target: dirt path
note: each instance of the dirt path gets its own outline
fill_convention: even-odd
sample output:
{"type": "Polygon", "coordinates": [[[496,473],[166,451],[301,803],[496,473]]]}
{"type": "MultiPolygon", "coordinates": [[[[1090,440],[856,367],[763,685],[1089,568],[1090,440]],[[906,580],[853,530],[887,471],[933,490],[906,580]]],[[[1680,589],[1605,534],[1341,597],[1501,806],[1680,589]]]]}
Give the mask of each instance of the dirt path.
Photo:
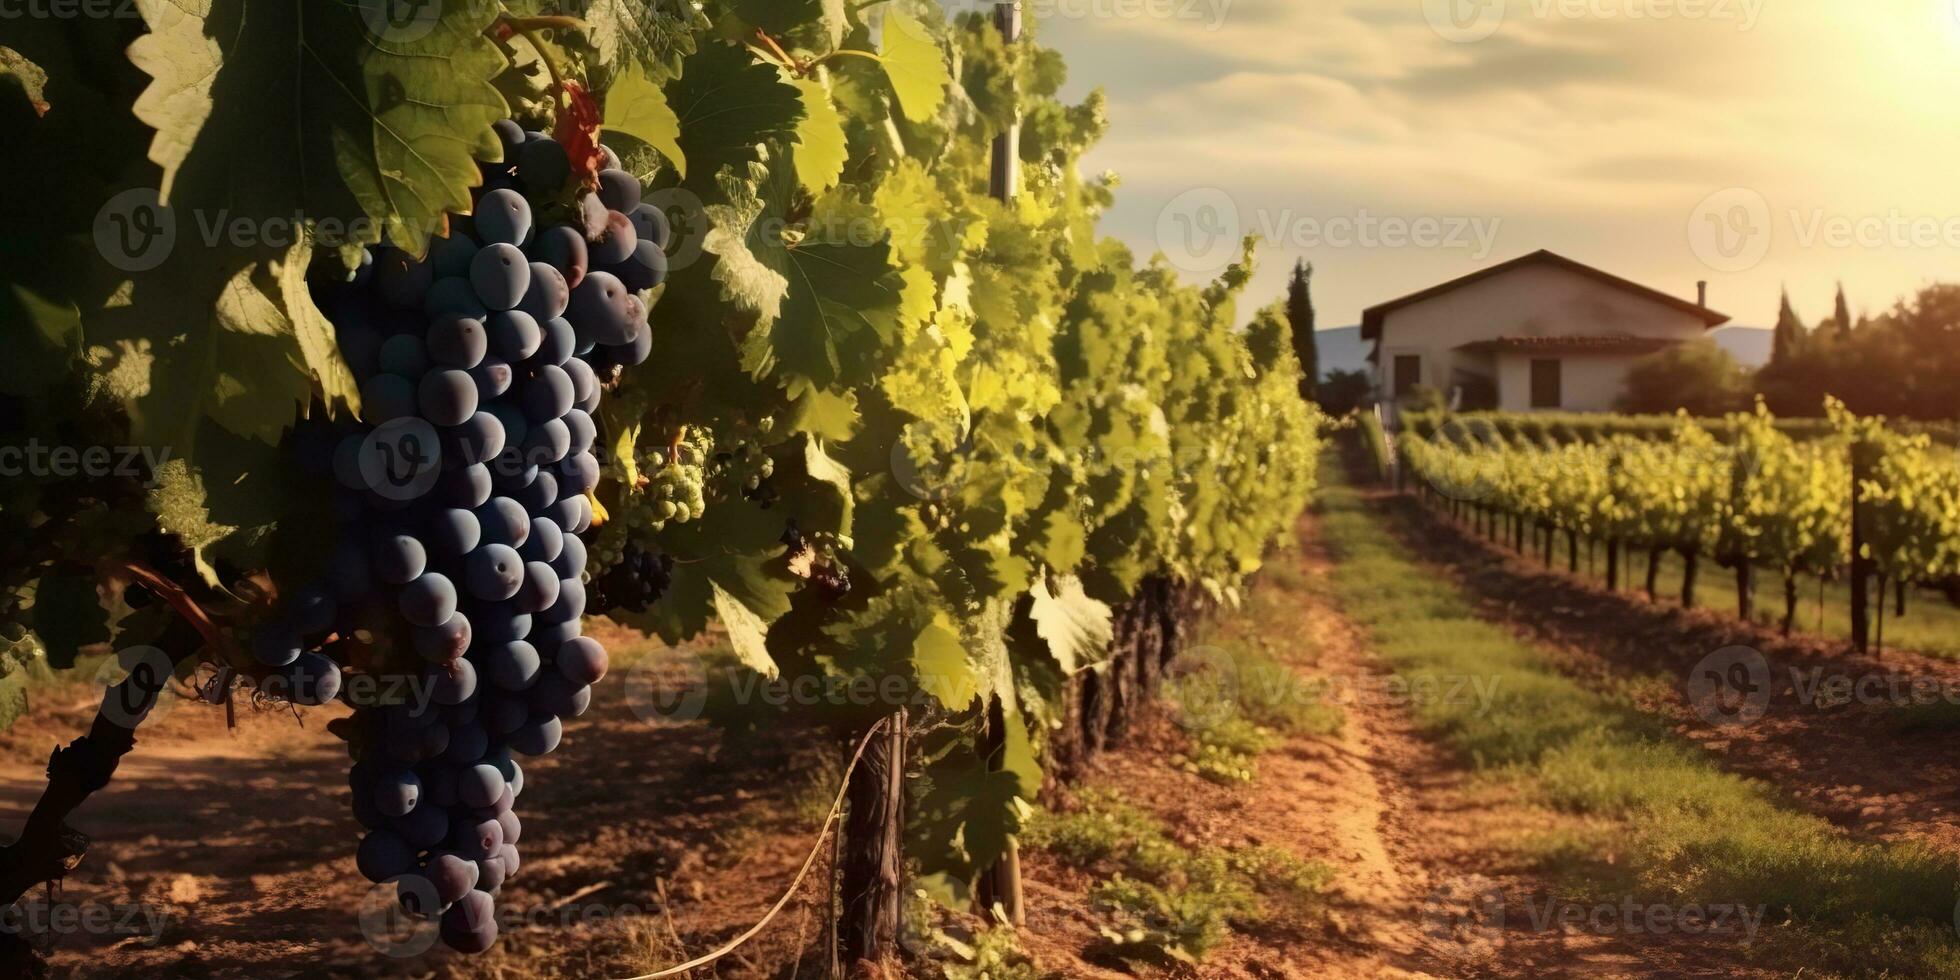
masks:
{"type": "MultiPolygon", "coordinates": [[[[561,751],[527,768],[522,873],[507,886],[503,903],[526,914],[491,954],[473,959],[433,952],[397,959],[380,954],[363,934],[358,913],[368,889],[351,867],[357,828],[348,814],[344,753],[324,725],[336,712],[246,713],[230,735],[219,711],[184,705],[147,728],[123,772],[75,820],[96,844],[60,897],[66,905],[134,911],[127,928],[70,931],[54,938],[51,959],[58,977],[241,978],[415,976],[449,980],[620,977],[666,965],[717,945],[747,926],[777,897],[810,845],[831,782],[828,747],[789,737],[728,747],[704,724],[652,727],[628,708],[621,669],[603,683],[590,713],[570,724],[561,751]]],[[[1335,868],[1324,912],[1242,934],[1195,970],[1100,959],[1096,918],[1083,897],[1094,881],[1037,853],[1025,864],[1031,917],[1022,938],[1048,968],[1068,978],[1549,977],[1749,975],[1732,946],[1534,926],[1526,904],[1557,893],[1515,845],[1523,834],[1558,830],[1572,819],[1521,803],[1505,785],[1475,778],[1423,737],[1381,665],[1317,583],[1340,572],[1308,523],[1252,611],[1272,653],[1305,676],[1321,679],[1346,716],[1337,734],[1299,737],[1261,759],[1257,780],[1224,788],[1170,765],[1185,738],[1161,710],[1145,716],[1127,747],[1102,757],[1090,777],[1161,817],[1181,844],[1272,845],[1335,868]]],[[[0,739],[0,830],[17,824],[40,787],[46,747],[83,729],[93,703],[82,696],[40,707],[0,739]]],[[[773,929],[707,975],[735,980],[816,976],[824,896],[808,885],[773,929]]],[[[648,652],[642,670],[670,680],[685,675],[688,651],[648,652]]],[[[625,651],[633,642],[615,633],[608,644],[625,651]]]]}
{"type": "MultiPolygon", "coordinates": [[[[1114,788],[1170,825],[1174,837],[1186,845],[1278,845],[1301,857],[1326,861],[1336,869],[1325,915],[1296,929],[1242,936],[1187,975],[1128,965],[1128,975],[1072,955],[1094,945],[1093,921],[1081,906],[1082,876],[1034,858],[1029,923],[1048,962],[1070,977],[1189,975],[1210,978],[1767,976],[1732,939],[1661,936],[1630,937],[1534,923],[1531,907],[1559,894],[1517,846],[1525,835],[1569,828],[1573,819],[1523,803],[1505,785],[1477,780],[1422,735],[1386,669],[1318,586],[1283,590],[1283,610],[1272,609],[1274,584],[1264,582],[1250,615],[1275,617],[1268,630],[1295,639],[1272,651],[1302,675],[1324,682],[1345,713],[1345,724],[1332,736],[1295,736],[1281,749],[1260,759],[1258,778],[1245,786],[1222,787],[1163,765],[1184,747],[1183,737],[1164,716],[1155,717],[1129,745],[1099,759],[1085,782],[1114,788]]],[[[1308,521],[1302,524],[1298,552],[1275,560],[1297,563],[1300,580],[1313,584],[1339,572],[1308,521]]]]}
{"type": "Polygon", "coordinates": [[[1849,653],[1843,644],[1782,635],[1715,610],[1686,610],[1629,592],[1615,594],[1502,549],[1407,501],[1384,495],[1375,499],[1399,534],[1480,601],[1489,617],[1562,652],[1566,670],[1595,687],[1627,690],[1642,707],[1670,720],[1678,733],[1717,754],[1733,771],[1765,779],[1783,790],[1799,805],[1843,827],[1884,839],[1918,841],[1960,854],[1960,743],[1950,735],[1960,713],[1960,662],[1890,651],[1880,660],[1849,653]],[[1902,709],[1915,703],[1942,709],[1945,729],[1909,734],[1901,729],[1902,709]],[[1720,698],[1696,702],[1705,691],[1720,698]]]}

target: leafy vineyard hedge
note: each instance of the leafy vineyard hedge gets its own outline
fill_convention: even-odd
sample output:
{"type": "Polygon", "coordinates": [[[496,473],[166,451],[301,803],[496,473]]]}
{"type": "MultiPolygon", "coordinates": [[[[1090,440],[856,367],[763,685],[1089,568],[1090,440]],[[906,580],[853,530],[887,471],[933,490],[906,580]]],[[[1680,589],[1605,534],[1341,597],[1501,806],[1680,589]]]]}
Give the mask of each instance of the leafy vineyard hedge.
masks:
{"type": "MultiPolygon", "coordinates": [[[[614,604],[614,619],[673,643],[721,629],[745,671],[898,687],[880,703],[806,706],[791,721],[862,732],[900,703],[924,706],[937,724],[922,746],[910,856],[949,902],[1008,849],[1079,678],[1106,656],[1114,608],[1167,582],[1210,603],[1228,603],[1311,495],[1320,418],[1296,396],[1299,368],[1277,311],[1235,329],[1252,254],[1201,289],[1094,232],[1116,181],[1080,177],[1079,160],[1105,129],[1101,96],[1062,104],[1063,62],[1031,40],[1007,44],[985,16],[948,21],[926,0],[855,6],[746,0],[439,3],[405,21],[385,2],[201,4],[137,0],[140,17],[13,20],[0,56],[0,161],[13,202],[0,216],[0,304],[9,356],[0,360],[0,445],[41,449],[43,462],[0,482],[0,611],[7,664],[70,668],[90,645],[157,646],[219,701],[269,677],[239,644],[334,555],[331,485],[294,464],[296,426],[366,418],[355,369],[318,297],[389,244],[413,259],[448,234],[504,151],[491,123],[507,117],[570,142],[603,136],[673,226],[667,281],[644,295],[653,342],[645,363],[606,376],[588,580],[604,579],[627,554],[659,556],[672,581],[657,602],[614,604]],[[1005,203],[988,195],[993,138],[1016,130],[1025,189],[1005,203]],[[72,465],[109,446],[110,465],[72,465]]],[[[531,206],[573,208],[593,189],[589,174],[531,206]]],[[[341,661],[350,679],[383,667],[341,661]]]]}
{"type": "MultiPolygon", "coordinates": [[[[1763,406],[1708,424],[1684,416],[1674,420],[1665,440],[1621,433],[1600,439],[1544,443],[1497,427],[1447,426],[1439,432],[1405,434],[1399,447],[1413,477],[1451,501],[1537,523],[1580,538],[1689,557],[1712,556],[1728,567],[1768,566],[1784,571],[1787,583],[1800,573],[1834,578],[1863,574],[1898,583],[1948,583],[1960,576],[1960,457],[1925,434],[1903,434],[1881,419],[1859,418],[1834,401],[1828,405],[1830,433],[1807,439],[1792,437],[1763,406]],[[1712,427],[1728,433],[1726,442],[1715,438],[1712,427]]],[[[1608,417],[1599,430],[1612,431],[1617,421],[1608,417]]]]}
{"type": "MultiPolygon", "coordinates": [[[[1679,418],[1671,415],[1635,415],[1567,412],[1484,412],[1457,414],[1438,412],[1410,412],[1402,414],[1403,425],[1425,438],[1487,438],[1543,444],[1596,443],[1623,437],[1662,442],[1675,436],[1679,418]]],[[[1891,430],[1907,435],[1924,435],[1941,446],[1960,446],[1960,423],[1919,421],[1902,419],[1889,422],[1891,430]]],[[[1838,432],[1830,418],[1776,418],[1776,429],[1798,440],[1827,438],[1838,432]]],[[[1732,443],[1739,437],[1738,419],[1746,417],[1746,413],[1719,418],[1697,418],[1697,424],[1719,442],[1732,443]]]]}

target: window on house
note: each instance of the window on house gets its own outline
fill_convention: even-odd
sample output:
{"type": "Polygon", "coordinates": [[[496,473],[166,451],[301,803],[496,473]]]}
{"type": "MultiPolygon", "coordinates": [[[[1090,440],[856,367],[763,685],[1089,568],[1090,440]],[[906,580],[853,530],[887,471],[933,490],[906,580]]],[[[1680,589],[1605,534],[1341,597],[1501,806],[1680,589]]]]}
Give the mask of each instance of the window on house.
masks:
{"type": "Polygon", "coordinates": [[[1531,363],[1531,408],[1556,409],[1562,407],[1562,361],[1555,359],[1533,359],[1531,363]]]}
{"type": "Polygon", "coordinates": [[[1405,355],[1395,355],[1393,362],[1393,396],[1398,398],[1408,394],[1411,390],[1421,383],[1421,355],[1405,355]]]}

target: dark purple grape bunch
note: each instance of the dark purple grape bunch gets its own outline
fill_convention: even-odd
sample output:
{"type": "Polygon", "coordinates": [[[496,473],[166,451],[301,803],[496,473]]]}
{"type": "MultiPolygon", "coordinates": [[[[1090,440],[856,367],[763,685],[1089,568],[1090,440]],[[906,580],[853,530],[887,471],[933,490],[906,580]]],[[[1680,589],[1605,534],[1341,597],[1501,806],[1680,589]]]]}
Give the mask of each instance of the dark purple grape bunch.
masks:
{"type": "Polygon", "coordinates": [[[675,562],[671,555],[646,549],[637,542],[629,540],[623,547],[620,562],[607,570],[593,581],[594,600],[597,608],[635,613],[643,613],[664,596],[672,583],[675,562]]]}
{"type": "Polygon", "coordinates": [[[399,697],[358,704],[350,731],[354,815],[367,830],[356,857],[360,873],[378,883],[394,882],[403,909],[438,920],[442,941],[465,953],[486,950],[497,938],[493,896],[519,868],[519,821],[512,809],[525,784],[518,756],[542,756],[558,747],[565,719],[582,715],[609,663],[603,646],[584,635],[586,545],[600,468],[594,451],[603,386],[592,366],[641,364],[651,347],[645,296],[665,275],[665,219],[639,202],[640,185],[612,159],[596,190],[566,201],[571,169],[563,146],[506,120],[497,126],[509,163],[490,166],[470,217],[457,216],[423,259],[380,246],[327,305],[342,347],[360,382],[366,426],[342,439],[335,453],[344,534],[332,577],[341,605],[365,609],[379,671],[408,681],[399,697]]]}

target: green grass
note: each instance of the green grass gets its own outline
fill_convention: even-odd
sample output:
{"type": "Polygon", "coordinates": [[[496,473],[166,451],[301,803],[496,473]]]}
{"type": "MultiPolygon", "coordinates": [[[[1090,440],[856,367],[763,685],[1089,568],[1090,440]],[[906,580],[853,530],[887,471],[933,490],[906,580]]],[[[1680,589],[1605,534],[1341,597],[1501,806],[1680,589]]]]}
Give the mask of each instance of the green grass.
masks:
{"type": "MultiPolygon", "coordinates": [[[[1324,474],[1322,534],[1339,561],[1324,587],[1343,610],[1364,628],[1386,663],[1409,679],[1442,683],[1469,676],[1497,684],[1488,711],[1476,703],[1425,703],[1417,714],[1427,731],[1479,770],[1513,781],[1535,800],[1571,813],[1614,822],[1615,869],[1593,876],[1600,893],[1630,885],[1644,898],[1766,906],[1771,920],[1790,923],[1778,941],[1796,944],[1818,963],[1854,976],[1891,970],[1893,975],[1960,977],[1960,947],[1953,926],[1960,862],[1919,845],[1864,842],[1786,805],[1769,786],[1724,772],[1713,757],[1669,735],[1624,699],[1592,691],[1556,670],[1550,653],[1479,617],[1473,602],[1454,585],[1421,566],[1332,464],[1324,474]]],[[[1584,864],[1568,839],[1539,852],[1564,851],[1575,868],[1584,864]]]]}
{"type": "Polygon", "coordinates": [[[1298,923],[1319,909],[1319,896],[1333,875],[1330,867],[1272,846],[1187,848],[1173,840],[1162,822],[1108,790],[1088,789],[1081,794],[1079,808],[1071,812],[1038,811],[1022,838],[1027,846],[1052,853],[1070,864],[1105,876],[1088,893],[1105,940],[1121,955],[1197,963],[1230,938],[1233,927],[1248,928],[1279,922],[1298,923]]]}
{"type": "Polygon", "coordinates": [[[1300,598],[1310,584],[1294,562],[1276,562],[1263,568],[1239,611],[1207,621],[1189,644],[1179,665],[1181,672],[1166,683],[1165,696],[1177,709],[1173,716],[1191,743],[1191,750],[1173,760],[1179,767],[1221,784],[1245,783],[1257,778],[1257,757],[1283,746],[1289,736],[1330,734],[1339,731],[1345,717],[1324,681],[1304,677],[1294,665],[1309,666],[1316,652],[1301,620],[1300,598]]]}

